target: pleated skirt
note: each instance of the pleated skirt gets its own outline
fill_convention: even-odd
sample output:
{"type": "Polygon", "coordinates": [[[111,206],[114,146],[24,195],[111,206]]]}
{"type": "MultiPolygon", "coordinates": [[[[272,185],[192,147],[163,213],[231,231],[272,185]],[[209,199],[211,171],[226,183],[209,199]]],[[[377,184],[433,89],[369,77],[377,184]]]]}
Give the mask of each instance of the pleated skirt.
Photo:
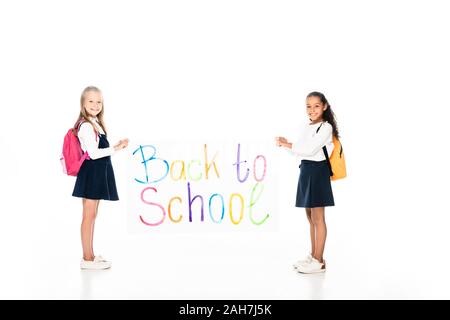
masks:
{"type": "Polygon", "coordinates": [[[334,201],[330,178],[330,173],[327,162],[326,160],[320,161],[302,160],[300,166],[300,173],[298,183],[296,201],[296,207],[310,208],[321,207],[334,206],[334,201]]]}

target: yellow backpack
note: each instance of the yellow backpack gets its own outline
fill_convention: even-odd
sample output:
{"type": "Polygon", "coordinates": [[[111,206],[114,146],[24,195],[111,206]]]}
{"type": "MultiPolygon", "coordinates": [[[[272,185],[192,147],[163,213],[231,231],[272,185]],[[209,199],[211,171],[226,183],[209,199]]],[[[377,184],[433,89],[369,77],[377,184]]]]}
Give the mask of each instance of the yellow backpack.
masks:
{"type": "MultiPolygon", "coordinates": [[[[334,148],[330,157],[329,158],[328,153],[326,148],[324,145],[323,149],[328,165],[330,172],[330,179],[333,181],[347,177],[346,176],[346,169],[345,158],[342,145],[340,141],[333,135],[333,139],[334,148]]],[[[320,125],[316,132],[318,132],[321,126],[320,125]]]]}

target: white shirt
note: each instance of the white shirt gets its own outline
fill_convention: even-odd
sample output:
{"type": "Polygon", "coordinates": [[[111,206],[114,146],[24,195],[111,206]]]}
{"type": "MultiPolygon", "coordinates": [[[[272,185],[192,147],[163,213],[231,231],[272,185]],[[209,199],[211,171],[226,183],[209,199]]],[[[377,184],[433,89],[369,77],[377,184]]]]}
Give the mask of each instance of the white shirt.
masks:
{"type": "Polygon", "coordinates": [[[325,121],[322,125],[317,133],[316,132],[321,124],[321,122],[314,124],[309,124],[304,127],[300,130],[299,138],[292,145],[292,149],[290,150],[288,149],[292,154],[303,160],[321,161],[326,160],[322,147],[326,146],[329,157],[334,149],[334,145],[332,139],[332,134],[333,130],[331,124],[325,121]]]}
{"type": "MultiPolygon", "coordinates": [[[[100,137],[96,136],[93,126],[89,122],[85,122],[81,124],[78,134],[78,136],[82,150],[85,152],[87,151],[90,158],[94,160],[96,159],[113,155],[115,151],[113,147],[103,148],[98,148],[100,137]]],[[[97,132],[104,134],[104,132],[98,123],[96,118],[90,118],[96,127],[97,132]]]]}

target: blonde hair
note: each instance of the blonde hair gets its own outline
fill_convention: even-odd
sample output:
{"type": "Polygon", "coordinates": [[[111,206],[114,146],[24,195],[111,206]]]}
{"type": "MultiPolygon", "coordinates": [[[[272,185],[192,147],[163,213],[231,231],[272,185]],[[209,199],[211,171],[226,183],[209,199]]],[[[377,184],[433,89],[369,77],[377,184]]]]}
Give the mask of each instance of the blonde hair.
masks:
{"type": "MultiPolygon", "coordinates": [[[[75,124],[74,125],[74,132],[77,133],[78,128],[77,128],[80,122],[81,121],[85,121],[90,123],[97,132],[96,127],[92,121],[91,121],[89,116],[84,107],[85,99],[86,101],[86,96],[88,92],[97,92],[101,94],[102,96],[102,93],[100,89],[94,86],[87,86],[82,92],[80,100],[80,112],[77,120],[75,124]]],[[[103,95],[102,98],[102,109],[98,115],[97,116],[98,123],[105,133],[106,135],[106,128],[104,122],[103,115],[104,117],[104,106],[103,95]]]]}

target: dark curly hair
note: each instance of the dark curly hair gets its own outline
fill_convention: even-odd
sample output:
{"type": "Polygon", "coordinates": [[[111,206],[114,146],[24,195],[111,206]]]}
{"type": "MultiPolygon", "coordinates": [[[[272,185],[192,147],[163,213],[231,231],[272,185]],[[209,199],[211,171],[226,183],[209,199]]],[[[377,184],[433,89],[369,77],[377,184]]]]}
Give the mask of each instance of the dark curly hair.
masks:
{"type": "Polygon", "coordinates": [[[306,98],[315,97],[319,98],[322,104],[327,106],[327,109],[324,111],[323,116],[323,120],[324,120],[331,124],[333,129],[333,134],[336,138],[340,138],[337,124],[334,113],[331,108],[331,106],[328,102],[324,94],[320,92],[315,91],[310,93],[306,96],[308,97],[306,98]]]}

